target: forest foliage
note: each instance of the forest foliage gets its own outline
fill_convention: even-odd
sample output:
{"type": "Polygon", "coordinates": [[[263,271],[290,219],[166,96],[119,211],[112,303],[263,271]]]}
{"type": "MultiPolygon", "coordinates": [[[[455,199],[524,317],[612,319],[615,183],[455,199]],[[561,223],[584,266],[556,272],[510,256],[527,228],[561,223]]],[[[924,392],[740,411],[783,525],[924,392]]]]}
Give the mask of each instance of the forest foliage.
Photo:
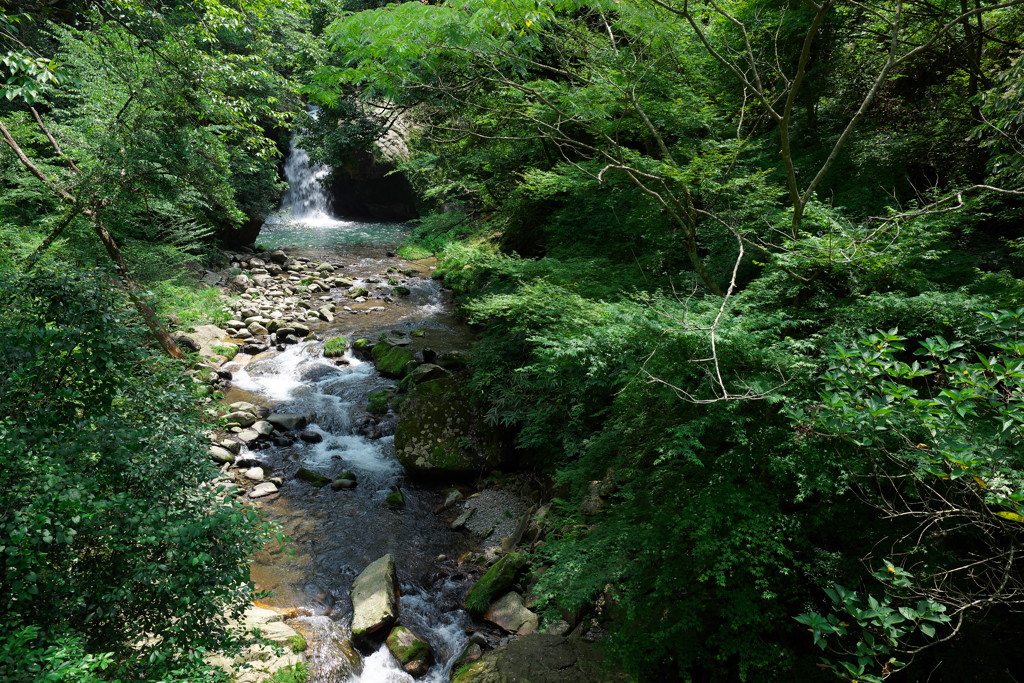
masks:
{"type": "Polygon", "coordinates": [[[0,583],[5,597],[0,616],[0,678],[13,681],[224,680],[225,674],[203,661],[205,652],[230,651],[240,642],[228,625],[253,599],[247,559],[269,539],[272,528],[218,481],[218,473],[205,455],[213,421],[200,410],[205,398],[190,374],[195,363],[169,359],[143,326],[166,333],[165,326],[207,321],[222,302],[196,287],[194,272],[214,258],[215,236],[227,240],[275,206],[283,186],[278,173],[279,147],[298,102],[296,75],[316,61],[305,5],[287,0],[157,3],[146,0],[53,3],[28,1],[7,3],[0,19],[0,328],[2,335],[0,386],[0,583]]]}
{"type": "Polygon", "coordinates": [[[399,3],[370,0],[111,0],[56,3],[16,0],[0,19],[4,144],[0,146],[0,361],[3,591],[0,666],[48,680],[203,679],[201,653],[222,641],[222,616],[249,598],[240,564],[268,530],[214,488],[197,454],[204,426],[179,368],[144,341],[145,306],[188,320],[176,300],[197,301],[180,273],[210,257],[209,244],[251,231],[282,191],[277,166],[290,120],[306,98],[323,109],[303,122],[313,158],[345,167],[392,128],[408,136],[409,156],[395,161],[418,190],[425,215],[407,250],[439,254],[439,273],[481,335],[471,363],[474,390],[492,423],[516,434],[515,465],[547,476],[556,510],[547,542],[533,550],[534,594],[546,620],[599,621],[613,662],[648,680],[925,680],[1007,679],[1021,665],[1014,646],[1024,588],[1018,558],[1024,521],[1022,287],[1024,168],[1024,2],[680,0],[457,0],[399,3]],[[138,642],[138,624],[154,637],[138,642]]]}
{"type": "MultiPolygon", "coordinates": [[[[619,663],[652,680],[917,680],[939,667],[944,680],[1005,676],[1019,664],[1004,646],[1019,620],[1021,384],[1021,88],[1021,3],[797,2],[650,0],[450,0],[353,8],[325,29],[333,51],[306,91],[328,111],[410,129],[410,154],[400,165],[420,191],[427,214],[407,252],[432,251],[441,257],[440,273],[482,335],[472,362],[474,385],[492,423],[515,430],[518,464],[550,476],[560,521],[533,561],[545,567],[535,591],[548,617],[595,615],[610,631],[606,644],[619,663]]],[[[346,151],[315,128],[325,160],[342,162],[346,151]]]]}

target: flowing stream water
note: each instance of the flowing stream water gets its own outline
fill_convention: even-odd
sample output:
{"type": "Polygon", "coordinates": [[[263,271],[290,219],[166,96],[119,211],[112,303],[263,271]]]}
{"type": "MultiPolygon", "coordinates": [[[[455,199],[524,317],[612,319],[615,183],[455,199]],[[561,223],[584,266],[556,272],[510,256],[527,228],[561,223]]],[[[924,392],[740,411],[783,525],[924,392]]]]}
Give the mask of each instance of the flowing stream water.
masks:
{"type": "MultiPolygon", "coordinates": [[[[349,590],[356,574],[387,552],[395,556],[401,590],[400,622],[429,641],[437,661],[422,681],[447,682],[452,665],[464,647],[469,618],[460,608],[464,580],[454,561],[470,545],[467,538],[451,530],[433,510],[442,500],[441,488],[408,481],[393,454],[393,414],[379,424],[366,411],[366,393],[396,384],[377,374],[373,365],[348,354],[341,360],[324,358],[322,342],[307,341],[258,357],[235,371],[227,401],[246,400],[283,412],[306,414],[320,441],[243,453],[285,480],[278,495],[257,502],[269,517],[279,522],[290,543],[269,546],[253,558],[251,573],[258,589],[273,592],[260,602],[297,615],[288,622],[307,637],[311,680],[320,683],[383,683],[412,681],[384,646],[359,658],[349,642],[350,605],[349,590]],[[315,488],[293,476],[301,466],[333,478],[350,471],[359,483],[352,489],[315,488]],[[407,501],[402,509],[389,507],[384,500],[397,486],[407,501]]],[[[311,165],[305,152],[293,142],[285,167],[289,188],[278,214],[267,220],[258,243],[269,248],[288,245],[289,254],[334,263],[345,277],[370,287],[388,277],[388,267],[400,268],[410,295],[396,298],[382,310],[344,313],[341,307],[350,302],[338,294],[338,319],[315,330],[325,337],[374,338],[382,332],[424,330],[417,343],[441,350],[466,349],[470,332],[451,315],[443,290],[430,276],[430,264],[408,262],[384,255],[395,247],[407,228],[399,224],[354,222],[333,217],[320,182],[328,169],[311,165]]]]}

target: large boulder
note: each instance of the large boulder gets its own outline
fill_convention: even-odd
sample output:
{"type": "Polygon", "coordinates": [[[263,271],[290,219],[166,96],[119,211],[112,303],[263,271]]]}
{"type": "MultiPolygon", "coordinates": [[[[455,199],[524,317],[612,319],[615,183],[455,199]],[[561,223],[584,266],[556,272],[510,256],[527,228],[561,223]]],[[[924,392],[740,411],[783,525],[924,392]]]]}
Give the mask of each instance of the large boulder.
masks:
{"type": "Polygon", "coordinates": [[[609,671],[602,665],[603,655],[594,645],[550,634],[535,633],[515,639],[492,651],[484,653],[480,659],[458,669],[452,679],[453,683],[512,683],[518,681],[528,681],[532,683],[602,683],[616,681],[629,681],[629,677],[620,672],[609,671]]]}
{"type": "Polygon", "coordinates": [[[470,399],[463,383],[456,377],[447,377],[422,383],[411,389],[402,405],[395,433],[395,446],[397,458],[408,472],[430,476],[467,475],[494,468],[501,463],[501,443],[493,428],[485,424],[483,416],[470,399]]]}
{"type": "Polygon", "coordinates": [[[198,345],[200,355],[206,357],[217,355],[217,353],[214,349],[215,346],[221,346],[228,336],[227,331],[215,325],[201,325],[193,327],[193,331],[188,336],[198,345]]]}
{"type": "Polygon", "coordinates": [[[526,608],[521,596],[515,592],[509,592],[491,604],[483,616],[485,620],[498,626],[507,632],[521,635],[525,635],[536,631],[539,624],[538,615],[526,608]]]}
{"type": "Polygon", "coordinates": [[[391,626],[397,618],[398,600],[395,561],[393,555],[387,554],[370,564],[356,578],[352,585],[351,596],[353,611],[351,632],[354,640],[363,641],[391,626]]]}

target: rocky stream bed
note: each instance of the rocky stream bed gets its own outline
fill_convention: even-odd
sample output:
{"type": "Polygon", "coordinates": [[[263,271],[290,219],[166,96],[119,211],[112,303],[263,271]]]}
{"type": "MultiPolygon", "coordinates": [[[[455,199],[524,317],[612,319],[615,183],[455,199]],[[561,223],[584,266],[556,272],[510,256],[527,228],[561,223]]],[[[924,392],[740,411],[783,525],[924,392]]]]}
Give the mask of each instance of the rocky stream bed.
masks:
{"type": "Polygon", "coordinates": [[[179,343],[202,356],[204,380],[224,394],[216,409],[220,427],[211,433],[209,456],[240,495],[280,525],[289,542],[271,544],[252,559],[251,574],[258,590],[267,592],[246,614],[244,627],[259,631],[271,644],[253,646],[233,660],[215,659],[239,682],[265,681],[276,671],[305,660],[313,682],[472,681],[599,681],[585,625],[558,621],[539,634],[540,622],[532,607],[527,570],[518,552],[543,543],[545,508],[539,506],[539,490],[522,477],[497,473],[505,458],[501,439],[485,422],[463,383],[473,334],[453,316],[431,261],[405,262],[378,245],[344,248],[289,247],[226,253],[230,268],[204,275],[206,284],[223,287],[230,320],[222,327],[207,325],[174,333],[179,343]]]}

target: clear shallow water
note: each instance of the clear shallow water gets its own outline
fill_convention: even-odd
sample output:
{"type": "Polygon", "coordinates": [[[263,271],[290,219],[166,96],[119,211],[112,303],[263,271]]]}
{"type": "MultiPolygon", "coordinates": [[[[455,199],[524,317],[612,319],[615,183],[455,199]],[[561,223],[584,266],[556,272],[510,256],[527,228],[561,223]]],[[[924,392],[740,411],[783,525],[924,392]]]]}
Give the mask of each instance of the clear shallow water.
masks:
{"type": "Polygon", "coordinates": [[[318,215],[303,217],[296,219],[286,213],[269,217],[262,229],[256,245],[270,249],[288,245],[317,248],[333,248],[370,247],[393,248],[397,246],[409,231],[409,225],[402,223],[371,223],[336,219],[326,215],[318,215]]]}

